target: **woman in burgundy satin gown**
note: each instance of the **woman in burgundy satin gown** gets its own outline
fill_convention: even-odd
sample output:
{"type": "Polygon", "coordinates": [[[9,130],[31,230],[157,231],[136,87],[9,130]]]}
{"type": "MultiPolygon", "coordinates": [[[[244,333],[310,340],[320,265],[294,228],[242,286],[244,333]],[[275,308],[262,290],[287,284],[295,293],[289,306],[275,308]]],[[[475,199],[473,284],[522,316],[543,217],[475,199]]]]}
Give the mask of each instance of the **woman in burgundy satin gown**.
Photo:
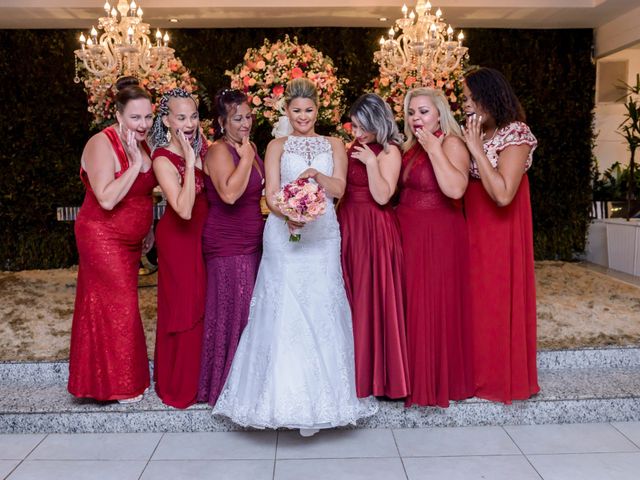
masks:
{"type": "Polygon", "coordinates": [[[260,208],[260,200],[263,188],[264,166],[254,144],[249,140],[253,119],[252,112],[245,94],[237,90],[225,89],[216,94],[215,101],[218,123],[218,140],[210,147],[205,160],[205,188],[209,204],[209,213],[203,230],[203,247],[207,276],[207,285],[204,330],[198,400],[214,406],[227,377],[241,334],[247,324],[250,304],[261,255],[264,224],[260,208]]]}
{"type": "Polygon", "coordinates": [[[152,112],[149,94],[137,85],[137,79],[126,77],[118,80],[116,102],[118,123],[93,136],[86,145],[82,156],[80,174],[86,189],[86,195],[75,224],[75,233],[79,256],[79,265],[76,296],[71,336],[68,389],[71,394],[103,401],[118,400],[124,403],[139,400],[149,384],[149,368],[144,333],[139,311],[137,287],[139,262],[143,249],[148,250],[152,243],[152,191],[157,183],[153,172],[145,139],[152,122],[152,112]]]}
{"type": "Polygon", "coordinates": [[[400,136],[389,105],[375,94],[365,94],[354,103],[350,112],[355,140],[348,153],[347,187],[338,210],[338,219],[341,231],[341,259],[346,291],[352,312],[355,352],[357,397],[384,396],[394,399],[406,397],[409,392],[409,386],[403,294],[403,260],[398,221],[389,200],[395,192],[401,165],[400,136]]]}
{"type": "Polygon", "coordinates": [[[205,175],[202,169],[202,161],[206,148],[199,130],[199,120],[196,102],[189,93],[181,89],[173,89],[162,97],[150,138],[153,148],[153,168],[167,201],[165,213],[158,223],[156,231],[158,256],[158,305],[154,376],[156,393],[165,404],[178,408],[186,408],[196,402],[202,340],[206,279],[202,251],[202,232],[208,209],[204,188],[205,175]]]}
{"type": "Polygon", "coordinates": [[[501,73],[492,69],[482,68],[467,75],[463,86],[465,98],[464,108],[468,118],[465,137],[472,156],[470,184],[464,199],[471,253],[474,259],[471,265],[472,321],[474,336],[475,381],[476,396],[490,400],[507,403],[528,398],[540,390],[537,379],[536,348],[536,303],[532,219],[527,171],[531,165],[533,152],[538,143],[526,124],[523,110],[511,87],[501,73]]]}
{"type": "Polygon", "coordinates": [[[396,212],[400,222],[407,285],[406,298],[407,337],[411,392],[405,403],[408,407],[414,405],[447,407],[450,400],[459,400],[473,396],[473,389],[469,294],[469,260],[467,232],[462,210],[456,200],[462,198],[468,182],[469,154],[460,135],[460,129],[452,115],[447,101],[442,92],[438,90],[419,88],[408,92],[405,98],[405,132],[407,139],[400,178],[400,202],[396,212]]]}

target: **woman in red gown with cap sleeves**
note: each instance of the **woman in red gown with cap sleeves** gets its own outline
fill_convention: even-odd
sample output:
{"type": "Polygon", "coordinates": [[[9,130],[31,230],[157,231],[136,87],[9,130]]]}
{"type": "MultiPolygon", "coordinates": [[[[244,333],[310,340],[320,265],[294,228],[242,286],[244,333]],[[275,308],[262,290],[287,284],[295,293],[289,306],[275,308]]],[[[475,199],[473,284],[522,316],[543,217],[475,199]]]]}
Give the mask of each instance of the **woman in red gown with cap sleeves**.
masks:
{"type": "Polygon", "coordinates": [[[471,166],[471,180],[464,200],[470,243],[471,256],[472,318],[473,323],[476,396],[505,403],[528,398],[540,390],[537,379],[536,350],[536,307],[532,220],[528,177],[526,173],[532,162],[532,154],[538,143],[526,124],[523,110],[511,87],[500,72],[485,67],[467,74],[463,87],[465,98],[464,109],[468,116],[465,138],[473,159],[471,166]]]}

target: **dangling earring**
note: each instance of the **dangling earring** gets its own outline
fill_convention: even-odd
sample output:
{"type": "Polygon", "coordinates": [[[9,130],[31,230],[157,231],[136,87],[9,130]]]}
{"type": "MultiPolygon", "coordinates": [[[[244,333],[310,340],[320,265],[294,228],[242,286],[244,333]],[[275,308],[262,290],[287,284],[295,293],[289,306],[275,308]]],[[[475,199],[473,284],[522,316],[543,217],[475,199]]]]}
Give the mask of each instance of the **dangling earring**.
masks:
{"type": "Polygon", "coordinates": [[[172,139],[171,133],[169,129],[167,129],[166,135],[167,143],[168,145],[171,141],[171,137],[172,139]]]}
{"type": "Polygon", "coordinates": [[[224,128],[225,127],[221,126],[221,132],[224,136],[224,128]]]}

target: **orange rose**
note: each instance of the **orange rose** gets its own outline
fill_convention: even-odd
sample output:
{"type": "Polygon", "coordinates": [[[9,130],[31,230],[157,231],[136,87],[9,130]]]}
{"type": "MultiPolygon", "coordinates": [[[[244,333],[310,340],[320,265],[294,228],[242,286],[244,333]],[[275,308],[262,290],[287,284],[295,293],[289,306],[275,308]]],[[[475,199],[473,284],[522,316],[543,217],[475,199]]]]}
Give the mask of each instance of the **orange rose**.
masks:
{"type": "Polygon", "coordinates": [[[291,74],[291,78],[294,79],[299,78],[303,76],[303,71],[298,67],[296,67],[292,69],[291,74]]]}

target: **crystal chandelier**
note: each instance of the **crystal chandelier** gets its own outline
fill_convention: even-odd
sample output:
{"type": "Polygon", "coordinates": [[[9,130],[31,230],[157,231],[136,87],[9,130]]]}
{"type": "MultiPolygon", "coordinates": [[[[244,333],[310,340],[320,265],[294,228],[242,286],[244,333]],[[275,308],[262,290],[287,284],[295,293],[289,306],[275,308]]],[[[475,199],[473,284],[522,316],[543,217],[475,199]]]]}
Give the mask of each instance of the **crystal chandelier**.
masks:
{"type": "Polygon", "coordinates": [[[168,47],[169,36],[158,29],[155,34],[155,44],[149,39],[150,31],[149,24],[142,22],[143,10],[134,1],[118,0],[117,6],[112,6],[107,0],[104,5],[106,16],[98,18],[98,29],[94,25],[86,38],[83,32],[79,37],[81,49],[75,51],[75,73],[74,82],[80,83],[80,71],[83,67],[87,71],[82,73],[85,78],[95,77],[99,81],[107,76],[111,78],[129,74],[143,79],[153,73],[163,76],[169,74],[169,63],[174,57],[174,50],[168,47]],[[77,64],[79,59],[83,65],[77,64]],[[100,34],[98,30],[104,30],[100,34]]]}
{"type": "Polygon", "coordinates": [[[431,13],[432,7],[430,1],[418,0],[414,10],[409,13],[406,4],[402,8],[403,17],[396,20],[395,25],[389,30],[387,38],[380,37],[380,50],[374,53],[374,61],[379,65],[380,75],[396,81],[403,81],[410,76],[415,78],[419,85],[433,87],[443,80],[462,72],[463,64],[467,57],[468,48],[461,46],[465,36],[461,30],[457,36],[457,41],[453,39],[454,29],[445,23],[442,11],[438,8],[435,13],[431,13]]]}

